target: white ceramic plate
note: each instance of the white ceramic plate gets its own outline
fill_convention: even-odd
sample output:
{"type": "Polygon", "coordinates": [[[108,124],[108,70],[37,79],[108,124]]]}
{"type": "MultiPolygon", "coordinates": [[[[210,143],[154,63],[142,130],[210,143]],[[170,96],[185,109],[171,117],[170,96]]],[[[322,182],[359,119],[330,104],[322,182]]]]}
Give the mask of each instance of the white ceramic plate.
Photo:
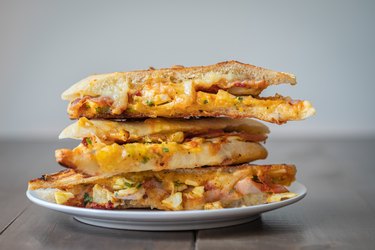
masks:
{"type": "Polygon", "coordinates": [[[26,194],[31,201],[41,206],[54,210],[68,214],[73,215],[75,219],[81,222],[97,226],[120,229],[137,230],[160,231],[189,230],[204,229],[228,226],[239,224],[255,220],[262,213],[295,203],[300,200],[305,196],[307,191],[305,186],[300,183],[296,182],[288,189],[292,192],[296,193],[297,196],[289,199],[274,203],[238,208],[231,208],[215,210],[201,210],[179,211],[163,211],[140,209],[131,209],[119,211],[82,208],[61,205],[53,203],[40,199],[34,191],[27,191],[26,194]]]}

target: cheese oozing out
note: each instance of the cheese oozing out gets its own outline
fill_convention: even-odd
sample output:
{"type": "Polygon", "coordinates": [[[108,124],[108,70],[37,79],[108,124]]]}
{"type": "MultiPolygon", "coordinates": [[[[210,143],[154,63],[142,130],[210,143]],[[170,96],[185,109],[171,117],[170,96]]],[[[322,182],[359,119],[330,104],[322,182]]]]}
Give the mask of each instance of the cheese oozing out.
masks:
{"type": "Polygon", "coordinates": [[[121,145],[114,143],[108,145],[92,138],[89,144],[81,144],[73,150],[65,149],[56,150],[56,159],[62,165],[90,175],[97,175],[102,174],[113,175],[125,172],[136,172],[149,170],[158,171],[166,169],[193,168],[204,166],[238,164],[266,158],[267,152],[261,144],[254,142],[244,141],[241,137],[235,136],[223,136],[208,139],[197,137],[181,143],[174,142],[152,143],[128,143],[121,145]]]}

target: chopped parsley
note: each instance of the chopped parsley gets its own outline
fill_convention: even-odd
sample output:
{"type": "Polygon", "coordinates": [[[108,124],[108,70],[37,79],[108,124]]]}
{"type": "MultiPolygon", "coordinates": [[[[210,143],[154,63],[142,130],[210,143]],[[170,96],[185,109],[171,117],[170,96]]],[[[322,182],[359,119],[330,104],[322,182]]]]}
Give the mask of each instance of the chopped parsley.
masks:
{"type": "Polygon", "coordinates": [[[165,147],[164,148],[163,146],[162,151],[166,153],[169,152],[169,149],[165,147]]]}
{"type": "Polygon", "coordinates": [[[241,102],[242,100],[243,102],[243,97],[241,96],[237,96],[236,99],[241,102]]]}
{"type": "Polygon", "coordinates": [[[93,197],[89,197],[91,196],[87,193],[84,193],[84,197],[83,198],[84,204],[85,206],[89,203],[93,202],[93,197]]]}
{"type": "Polygon", "coordinates": [[[142,163],[144,163],[144,164],[148,162],[150,159],[149,157],[145,156],[142,158],[142,163]]]}
{"type": "Polygon", "coordinates": [[[105,106],[101,107],[96,107],[95,109],[97,114],[103,114],[110,113],[110,107],[108,106],[105,106]]]}
{"type": "Polygon", "coordinates": [[[131,183],[125,182],[125,186],[128,188],[133,188],[134,187],[138,189],[142,186],[142,183],[138,182],[139,183],[131,183]]]}
{"type": "Polygon", "coordinates": [[[127,188],[130,188],[134,186],[134,184],[132,183],[126,182],[124,183],[127,188]]]}
{"type": "Polygon", "coordinates": [[[208,104],[208,100],[204,100],[204,104],[208,104]]]}
{"type": "Polygon", "coordinates": [[[126,112],[129,112],[130,113],[135,111],[134,108],[130,107],[129,106],[126,110],[126,112]]]}
{"type": "Polygon", "coordinates": [[[88,145],[92,145],[92,143],[91,138],[87,137],[86,136],[85,140],[88,145]]]}
{"type": "Polygon", "coordinates": [[[82,143],[85,147],[89,147],[89,145],[92,145],[92,141],[91,138],[87,137],[85,137],[82,139],[82,143]]]}
{"type": "Polygon", "coordinates": [[[147,107],[148,106],[153,106],[154,104],[155,103],[151,100],[146,100],[147,107]]]}

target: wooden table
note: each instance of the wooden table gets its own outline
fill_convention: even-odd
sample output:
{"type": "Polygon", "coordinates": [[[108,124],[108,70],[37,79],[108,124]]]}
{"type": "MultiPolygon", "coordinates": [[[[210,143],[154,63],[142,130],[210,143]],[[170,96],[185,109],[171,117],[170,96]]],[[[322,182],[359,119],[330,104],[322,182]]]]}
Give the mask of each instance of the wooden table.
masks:
{"type": "Polygon", "coordinates": [[[54,163],[53,154],[54,149],[62,147],[73,147],[77,142],[53,141],[47,142],[35,141],[0,141],[0,249],[176,249],[180,250],[187,249],[323,249],[331,248],[342,249],[375,249],[375,138],[364,140],[357,139],[315,140],[269,140],[266,145],[269,151],[268,163],[295,163],[298,168],[298,180],[308,187],[308,196],[296,204],[264,214],[254,222],[231,227],[207,230],[176,232],[146,232],[106,229],[83,224],[76,221],[70,216],[30,204],[25,195],[27,181],[43,174],[61,169],[54,163]]]}

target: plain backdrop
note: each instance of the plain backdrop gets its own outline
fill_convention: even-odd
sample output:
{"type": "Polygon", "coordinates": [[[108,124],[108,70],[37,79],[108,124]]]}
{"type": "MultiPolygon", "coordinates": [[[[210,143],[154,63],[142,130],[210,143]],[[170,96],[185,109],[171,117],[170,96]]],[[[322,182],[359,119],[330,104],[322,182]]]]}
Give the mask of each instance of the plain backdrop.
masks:
{"type": "Polygon", "coordinates": [[[375,50],[375,1],[179,1],[74,1],[0,0],[0,138],[55,138],[64,127],[71,123],[66,114],[67,103],[60,99],[60,94],[71,85],[90,74],[143,69],[153,66],[157,68],[178,64],[187,66],[212,64],[220,61],[235,60],[281,71],[291,72],[297,75],[298,82],[297,86],[280,86],[269,88],[264,95],[272,95],[276,92],[299,99],[309,99],[317,109],[317,115],[302,122],[291,122],[282,126],[270,125],[274,137],[287,137],[300,136],[315,137],[338,136],[375,136],[374,66],[375,50]]]}

